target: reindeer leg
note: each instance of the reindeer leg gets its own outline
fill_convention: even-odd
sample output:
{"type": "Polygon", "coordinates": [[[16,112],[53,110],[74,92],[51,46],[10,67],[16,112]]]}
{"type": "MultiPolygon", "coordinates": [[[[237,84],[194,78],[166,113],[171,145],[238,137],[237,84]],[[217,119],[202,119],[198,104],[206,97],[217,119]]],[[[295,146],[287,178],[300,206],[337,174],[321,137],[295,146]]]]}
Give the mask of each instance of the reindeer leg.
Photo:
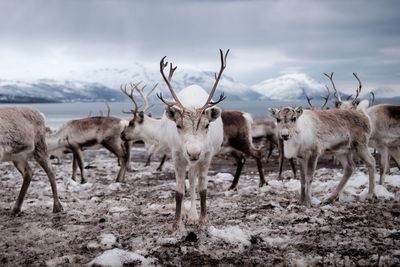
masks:
{"type": "Polygon", "coordinates": [[[146,167],[150,166],[151,162],[152,154],[149,154],[147,158],[146,162],[144,166],[146,167]]]}
{"type": "Polygon", "coordinates": [[[266,142],[269,143],[269,148],[267,157],[266,162],[268,163],[270,157],[271,157],[274,147],[273,142],[267,140],[266,142]]]}
{"type": "Polygon", "coordinates": [[[251,147],[248,153],[247,154],[254,158],[256,161],[259,174],[260,181],[259,183],[259,187],[261,187],[266,183],[263,170],[261,159],[261,151],[257,149],[251,147]]]}
{"type": "MultiPolygon", "coordinates": [[[[56,180],[55,176],[50,164],[49,165],[47,154],[47,149],[46,147],[43,151],[43,143],[41,149],[36,149],[34,153],[34,158],[46,173],[50,182],[53,198],[53,213],[55,213],[59,212],[63,210],[63,208],[59,200],[58,196],[56,180]]],[[[44,140],[43,141],[43,142],[45,146],[44,140]]]]}
{"type": "Polygon", "coordinates": [[[72,167],[72,180],[75,181],[76,181],[76,173],[78,166],[78,162],[77,158],[73,152],[72,167]]]}
{"type": "Polygon", "coordinates": [[[278,139],[278,143],[279,159],[279,169],[278,180],[282,180],[282,171],[284,158],[283,141],[284,140],[278,139]]]}
{"type": "MultiPolygon", "coordinates": [[[[73,157],[75,161],[76,160],[80,169],[81,175],[81,183],[83,184],[87,182],[87,181],[84,174],[84,167],[83,156],[82,151],[79,146],[75,144],[71,144],[71,146],[70,147],[73,153],[73,157]]],[[[75,178],[73,175],[72,179],[75,180],[75,178]]]]}
{"type": "Polygon", "coordinates": [[[299,204],[304,205],[305,203],[305,189],[306,177],[307,167],[307,163],[305,159],[300,159],[300,180],[301,184],[300,193],[300,199],[299,204]]]}
{"type": "Polygon", "coordinates": [[[131,153],[130,155],[131,149],[131,143],[130,141],[126,141],[124,142],[123,143],[124,149],[124,153],[126,160],[126,171],[130,171],[130,167],[131,153]]]}
{"type": "Polygon", "coordinates": [[[241,152],[232,151],[231,155],[235,158],[237,165],[236,171],[234,177],[234,179],[229,189],[230,190],[236,189],[243,166],[245,164],[246,160],[246,159],[241,152]]]}
{"type": "Polygon", "coordinates": [[[108,150],[112,153],[120,160],[121,164],[116,180],[116,182],[124,182],[124,178],[126,173],[127,166],[127,162],[129,158],[129,156],[123,144],[120,143],[119,140],[114,139],[102,142],[102,145],[108,150]]]}
{"type": "Polygon", "coordinates": [[[190,225],[194,225],[198,223],[199,218],[196,207],[196,186],[197,170],[196,172],[195,168],[191,168],[188,173],[190,186],[191,206],[188,216],[187,223],[190,225]]]}
{"type": "Polygon", "coordinates": [[[210,157],[207,162],[206,162],[199,166],[199,183],[200,205],[201,209],[199,223],[199,229],[202,231],[206,231],[208,227],[208,219],[206,202],[207,194],[207,175],[209,167],[211,161],[211,157],[210,157]]]}
{"type": "Polygon", "coordinates": [[[312,194],[312,190],[311,186],[313,179],[315,170],[317,165],[318,160],[318,156],[315,152],[314,154],[310,155],[308,159],[307,166],[307,170],[305,174],[305,202],[307,206],[307,207],[311,207],[312,194]]]}
{"type": "Polygon", "coordinates": [[[293,179],[296,179],[296,167],[294,161],[293,157],[292,159],[291,157],[289,160],[293,174],[293,179]]]}
{"type": "Polygon", "coordinates": [[[351,153],[347,154],[341,154],[336,155],[337,160],[338,159],[342,166],[344,170],[344,172],[340,182],[335,190],[331,195],[331,196],[322,202],[321,205],[324,205],[329,204],[337,200],[339,194],[342,190],[346,184],[348,180],[352,174],[355,168],[355,163],[353,162],[352,155],[351,153]]]}
{"type": "Polygon", "coordinates": [[[388,159],[389,155],[388,152],[388,148],[385,146],[383,146],[378,149],[378,150],[380,154],[380,179],[379,184],[382,185],[384,184],[385,176],[388,170],[388,159]]]}
{"type": "Polygon", "coordinates": [[[182,231],[184,231],[185,227],[183,224],[182,219],[182,204],[184,196],[185,190],[186,163],[185,160],[182,160],[178,158],[175,158],[174,160],[176,179],[176,188],[175,195],[176,205],[175,216],[175,220],[170,230],[170,234],[176,234],[182,231]]]}
{"type": "Polygon", "coordinates": [[[163,156],[157,169],[155,170],[158,171],[162,171],[163,166],[167,157],[167,155],[163,155],[163,156]]]}
{"type": "Polygon", "coordinates": [[[375,158],[371,155],[367,146],[366,145],[357,149],[357,153],[359,158],[364,161],[368,169],[369,181],[369,188],[367,198],[368,199],[376,198],[375,189],[375,158]]]}
{"type": "Polygon", "coordinates": [[[23,177],[23,183],[18,196],[15,204],[12,211],[13,214],[17,214],[21,211],[21,207],[28,188],[30,184],[32,176],[32,171],[26,159],[21,159],[23,160],[19,160],[13,161],[14,165],[21,174],[23,177]]]}

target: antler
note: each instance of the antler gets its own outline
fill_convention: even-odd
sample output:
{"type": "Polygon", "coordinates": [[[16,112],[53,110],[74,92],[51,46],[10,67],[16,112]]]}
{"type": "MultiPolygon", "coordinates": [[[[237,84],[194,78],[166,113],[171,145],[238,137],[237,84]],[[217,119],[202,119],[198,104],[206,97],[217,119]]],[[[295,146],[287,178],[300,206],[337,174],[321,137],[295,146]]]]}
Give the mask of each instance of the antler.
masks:
{"type": "Polygon", "coordinates": [[[311,109],[313,109],[313,105],[311,103],[312,98],[308,97],[308,95],[306,95],[306,98],[309,105],[311,109]]]}
{"type": "Polygon", "coordinates": [[[326,86],[327,92],[328,90],[328,95],[326,97],[322,97],[322,99],[326,100],[325,101],[321,107],[321,109],[324,109],[329,99],[330,95],[330,91],[328,87],[329,86],[326,86]]]}
{"type": "Polygon", "coordinates": [[[356,101],[360,93],[362,88],[362,84],[360,80],[357,75],[357,73],[353,73],[354,77],[358,80],[359,86],[356,90],[356,95],[353,101],[352,100],[353,105],[356,101]]]}
{"type": "MultiPolygon", "coordinates": [[[[127,112],[123,110],[124,113],[132,113],[135,117],[138,111],[138,106],[135,100],[133,95],[134,89],[134,87],[131,87],[131,88],[130,92],[127,91],[127,87],[126,83],[124,87],[120,86],[121,91],[127,96],[128,96],[133,103],[134,107],[135,108],[130,110],[132,111],[128,112],[127,112]]],[[[136,86],[140,84],[142,82],[139,82],[136,86]]],[[[130,85],[132,86],[132,84],[130,85]]]]}
{"type": "Polygon", "coordinates": [[[198,109],[200,113],[203,113],[205,109],[209,108],[217,104],[225,99],[224,93],[221,94],[218,101],[214,102],[213,103],[212,98],[214,95],[220,79],[224,70],[226,67],[226,61],[228,54],[230,50],[228,49],[224,56],[222,49],[219,49],[220,53],[221,66],[218,75],[215,72],[215,82],[210,93],[208,98],[206,102],[202,107],[198,109]]]}
{"type": "Polygon", "coordinates": [[[140,95],[143,99],[144,104],[143,111],[144,112],[146,112],[149,108],[148,96],[150,95],[158,85],[158,83],[153,87],[147,95],[144,94],[144,88],[147,86],[145,85],[141,88],[139,88],[139,85],[141,82],[137,84],[132,84],[131,82],[131,87],[135,89],[140,95]]]}
{"type": "Polygon", "coordinates": [[[374,92],[371,91],[370,93],[369,100],[369,106],[372,106],[373,105],[375,100],[375,96],[374,92]]]}
{"type": "MultiPolygon", "coordinates": [[[[172,96],[175,101],[174,105],[175,104],[183,110],[185,109],[181,102],[180,101],[172,87],[171,80],[174,72],[177,68],[177,66],[173,67],[172,63],[170,63],[170,68],[168,78],[165,76],[164,69],[167,67],[168,63],[169,62],[164,62],[164,61],[166,57],[165,55],[161,60],[160,63],[160,71],[163,77],[163,78],[166,83],[169,90],[172,96]]],[[[156,95],[165,103],[167,103],[159,96],[163,97],[162,96],[160,92],[160,96],[156,95]]],[[[167,102],[170,103],[172,102],[167,102]]]]}
{"type": "Polygon", "coordinates": [[[340,95],[340,94],[336,88],[333,80],[333,76],[334,72],[330,72],[332,73],[329,75],[325,73],[324,74],[325,76],[329,78],[332,84],[333,88],[335,92],[334,93],[335,98],[339,101],[342,102],[340,95]]]}

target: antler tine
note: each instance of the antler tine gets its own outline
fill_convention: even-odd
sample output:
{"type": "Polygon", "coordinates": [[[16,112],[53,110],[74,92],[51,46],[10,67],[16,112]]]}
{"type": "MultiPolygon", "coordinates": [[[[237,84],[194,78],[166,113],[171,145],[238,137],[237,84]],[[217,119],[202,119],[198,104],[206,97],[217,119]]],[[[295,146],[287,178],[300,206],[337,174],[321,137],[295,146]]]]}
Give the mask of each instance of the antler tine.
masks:
{"type": "Polygon", "coordinates": [[[313,108],[313,104],[312,106],[311,101],[313,98],[311,98],[306,95],[306,98],[308,103],[311,108],[313,108]]]}
{"type": "Polygon", "coordinates": [[[126,83],[124,87],[120,86],[121,91],[127,96],[128,96],[133,103],[134,107],[135,108],[130,110],[132,111],[128,112],[122,111],[125,113],[130,113],[134,114],[135,117],[138,110],[138,106],[137,103],[134,98],[133,94],[133,90],[135,89],[131,88],[130,94],[127,90],[127,86],[126,83]]]}
{"type": "Polygon", "coordinates": [[[335,92],[334,93],[335,98],[339,101],[342,102],[340,95],[340,94],[336,88],[336,87],[333,80],[333,76],[334,72],[330,72],[332,73],[329,75],[325,73],[324,74],[325,76],[329,78],[332,84],[333,88],[335,92]]]}
{"type": "MultiPolygon", "coordinates": [[[[214,95],[220,79],[224,70],[226,67],[226,61],[228,54],[230,50],[228,49],[224,56],[224,54],[221,49],[219,49],[220,55],[221,65],[220,70],[218,74],[219,75],[215,74],[215,82],[214,84],[207,100],[203,107],[200,109],[199,109],[202,113],[206,107],[207,108],[212,99],[213,95],[214,95]]],[[[223,95],[222,96],[222,97],[220,96],[218,103],[225,99],[223,95]]]]}
{"type": "Polygon", "coordinates": [[[353,95],[352,94],[348,96],[346,100],[347,100],[347,101],[351,99],[353,95]]]}
{"type": "Polygon", "coordinates": [[[173,67],[172,63],[170,63],[170,68],[168,78],[168,80],[164,72],[164,69],[167,67],[168,63],[169,62],[164,62],[166,57],[165,55],[161,60],[160,63],[160,71],[164,80],[165,81],[170,92],[173,98],[176,102],[176,106],[177,104],[180,108],[184,109],[184,107],[180,101],[172,87],[171,80],[174,72],[177,68],[177,66],[173,67]]]}
{"type": "Polygon", "coordinates": [[[373,93],[371,90],[369,98],[369,106],[370,106],[374,105],[375,97],[374,91],[373,93]]]}
{"type": "Polygon", "coordinates": [[[174,106],[175,104],[176,106],[176,103],[171,101],[168,101],[164,99],[161,92],[159,93],[157,93],[156,96],[165,104],[170,107],[174,106]]]}
{"type": "Polygon", "coordinates": [[[328,95],[326,97],[322,97],[322,99],[326,100],[325,101],[321,107],[321,109],[324,109],[329,99],[330,95],[330,91],[328,87],[329,86],[325,86],[328,92],[328,95]]]}
{"type": "Polygon", "coordinates": [[[131,87],[137,91],[143,99],[144,106],[143,111],[144,113],[149,107],[149,105],[147,97],[144,93],[144,88],[147,86],[145,85],[141,88],[140,89],[138,85],[141,83],[136,84],[132,84],[131,82],[131,87]]]}
{"type": "Polygon", "coordinates": [[[109,117],[111,112],[111,109],[109,104],[106,100],[105,103],[105,104],[107,108],[107,117],[109,117]]]}
{"type": "Polygon", "coordinates": [[[225,96],[223,91],[220,95],[218,100],[216,101],[211,101],[207,104],[206,108],[209,108],[216,105],[222,101],[226,99],[226,96],[225,96]]]}
{"type": "Polygon", "coordinates": [[[359,86],[356,90],[356,95],[353,101],[354,104],[357,99],[360,93],[362,88],[362,84],[358,76],[357,77],[357,73],[353,73],[353,75],[357,80],[359,84],[359,86]]]}
{"type": "Polygon", "coordinates": [[[154,91],[158,85],[160,83],[156,83],[151,90],[147,93],[147,97],[149,97],[154,91]]]}

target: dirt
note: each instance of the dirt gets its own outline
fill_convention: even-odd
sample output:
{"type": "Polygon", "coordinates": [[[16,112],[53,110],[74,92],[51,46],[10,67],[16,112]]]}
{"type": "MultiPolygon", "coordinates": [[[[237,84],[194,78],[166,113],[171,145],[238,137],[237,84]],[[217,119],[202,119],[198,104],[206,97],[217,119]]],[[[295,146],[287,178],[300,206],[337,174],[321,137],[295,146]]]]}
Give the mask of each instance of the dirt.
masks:
{"type": "MultiPolygon", "coordinates": [[[[148,167],[144,167],[145,153],[142,147],[133,150],[132,171],[128,173],[126,184],[114,183],[118,171],[116,159],[103,150],[85,152],[85,158],[89,165],[86,171],[89,183],[84,185],[70,181],[71,167],[71,157],[67,155],[62,165],[53,165],[57,175],[57,182],[64,211],[58,214],[51,213],[52,201],[50,187],[44,172],[32,163],[35,174],[20,214],[16,216],[11,216],[11,209],[23,181],[11,163],[1,163],[0,212],[0,266],[7,266],[78,266],[87,264],[106,250],[116,248],[135,252],[153,260],[153,264],[159,266],[229,266],[310,265],[315,266],[336,265],[370,265],[387,266],[400,264],[400,187],[391,185],[385,186],[394,197],[369,201],[356,197],[352,200],[338,202],[325,206],[314,205],[311,209],[298,204],[298,190],[284,190],[283,184],[289,185],[292,180],[287,160],[285,163],[284,181],[277,181],[277,158],[276,154],[264,168],[269,185],[259,189],[257,169],[254,160],[247,159],[237,191],[228,191],[232,176],[223,173],[235,173],[234,159],[218,156],[213,161],[209,175],[208,196],[207,200],[210,228],[208,232],[200,232],[196,226],[186,225],[186,230],[178,236],[170,236],[167,232],[173,221],[175,208],[174,191],[175,185],[172,164],[167,161],[164,172],[155,172],[158,162],[154,162],[148,167]],[[102,244],[101,238],[102,234],[112,234],[117,240],[109,244],[102,244]],[[245,239],[229,240],[235,237],[245,232],[245,239]],[[222,237],[215,234],[217,230],[222,232],[222,237]]],[[[321,161],[314,180],[328,183],[340,171],[328,156],[321,161]]],[[[320,200],[331,193],[329,187],[325,192],[314,194],[320,200]]],[[[392,168],[392,175],[400,175],[398,168],[392,168]]],[[[134,266],[141,262],[134,261],[123,266],[134,266]]],[[[187,194],[184,201],[190,200],[187,194]]],[[[361,164],[361,171],[366,172],[361,164]]],[[[361,185],[360,190],[366,187],[361,185]]]]}

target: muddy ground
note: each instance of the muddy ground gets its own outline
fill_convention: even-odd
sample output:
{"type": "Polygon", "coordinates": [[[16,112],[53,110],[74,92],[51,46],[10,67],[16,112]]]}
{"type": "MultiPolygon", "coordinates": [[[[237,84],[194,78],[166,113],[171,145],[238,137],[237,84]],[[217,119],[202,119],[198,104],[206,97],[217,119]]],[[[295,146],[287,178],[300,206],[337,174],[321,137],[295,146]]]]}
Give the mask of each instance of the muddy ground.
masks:
{"type": "MultiPolygon", "coordinates": [[[[319,206],[319,202],[328,196],[340,179],[341,171],[328,158],[322,159],[313,184],[314,207],[308,208],[297,205],[299,185],[298,180],[293,180],[286,161],[283,181],[277,181],[277,155],[263,168],[270,184],[259,189],[255,162],[249,158],[244,168],[237,192],[228,190],[235,168],[232,158],[218,157],[213,161],[209,175],[208,196],[209,228],[207,232],[199,232],[195,226],[186,225],[186,231],[177,236],[171,236],[166,232],[174,220],[174,175],[171,163],[167,161],[164,172],[155,172],[158,162],[153,162],[150,167],[144,167],[145,150],[141,147],[133,149],[132,172],[128,172],[126,183],[114,183],[118,170],[115,159],[105,150],[84,152],[88,167],[86,171],[89,183],[83,185],[70,181],[71,157],[67,154],[62,165],[53,165],[56,172],[60,198],[64,208],[63,213],[53,214],[50,186],[44,173],[32,162],[35,173],[20,215],[13,217],[10,213],[23,180],[10,163],[0,163],[0,266],[77,266],[89,264],[105,251],[111,251],[109,258],[115,266],[155,265],[160,266],[224,266],[279,265],[318,266],[333,265],[337,266],[368,265],[390,266],[400,264],[400,171],[393,166],[385,187],[377,186],[378,200],[369,202],[363,198],[368,184],[363,165],[350,180],[339,201],[331,205],[319,206]],[[139,257],[133,259],[118,252],[132,252],[139,257]]],[[[189,206],[188,194],[184,205],[189,206]]]]}

